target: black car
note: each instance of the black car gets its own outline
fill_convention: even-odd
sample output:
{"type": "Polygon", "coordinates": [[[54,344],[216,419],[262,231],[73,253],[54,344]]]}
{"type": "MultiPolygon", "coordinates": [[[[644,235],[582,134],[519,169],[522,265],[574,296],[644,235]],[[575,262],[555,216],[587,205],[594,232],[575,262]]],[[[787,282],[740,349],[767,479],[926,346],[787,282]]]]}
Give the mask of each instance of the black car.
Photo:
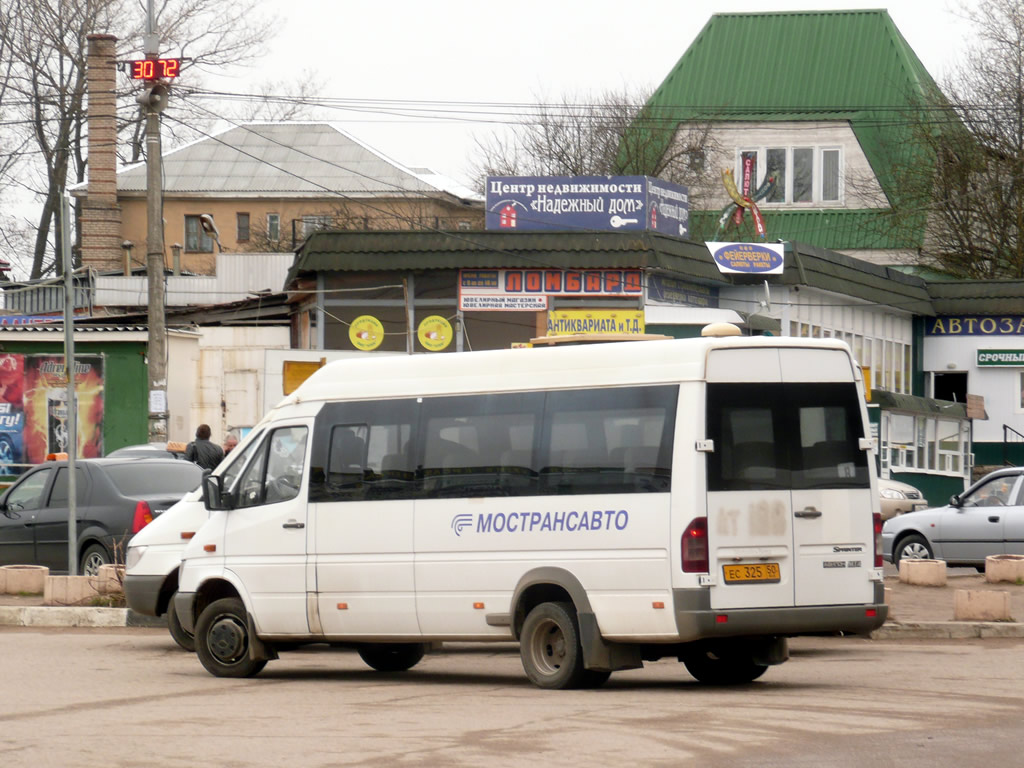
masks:
{"type": "MultiPolygon", "coordinates": [[[[127,539],[201,483],[202,469],[193,463],[171,459],[102,458],[76,460],[76,520],[78,573],[93,576],[103,564],[122,562],[127,539]]],[[[68,532],[69,504],[67,461],[50,461],[27,470],[0,498],[0,565],[44,565],[56,573],[67,573],[69,562],[68,532]]]]}
{"type": "Polygon", "coordinates": [[[184,459],[185,443],[172,443],[156,442],[124,446],[112,451],[106,457],[111,458],[163,458],[184,459]]]}

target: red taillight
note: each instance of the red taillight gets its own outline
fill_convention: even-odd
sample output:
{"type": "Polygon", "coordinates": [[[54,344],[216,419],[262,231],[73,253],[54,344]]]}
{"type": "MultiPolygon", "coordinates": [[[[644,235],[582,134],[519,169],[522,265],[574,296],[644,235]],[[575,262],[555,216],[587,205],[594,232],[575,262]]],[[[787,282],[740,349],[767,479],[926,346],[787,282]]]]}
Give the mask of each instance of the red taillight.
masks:
{"type": "Polygon", "coordinates": [[[874,568],[881,568],[884,566],[882,548],[882,529],[883,525],[880,513],[873,513],[874,547],[874,568]]]}
{"type": "Polygon", "coordinates": [[[682,568],[685,573],[706,573],[709,569],[709,563],[707,533],[707,519],[699,516],[690,522],[682,536],[681,546],[682,554],[682,568]]]}
{"type": "Polygon", "coordinates": [[[132,534],[137,533],[148,524],[153,521],[153,517],[151,509],[146,501],[139,501],[135,508],[132,527],[132,534]]]}

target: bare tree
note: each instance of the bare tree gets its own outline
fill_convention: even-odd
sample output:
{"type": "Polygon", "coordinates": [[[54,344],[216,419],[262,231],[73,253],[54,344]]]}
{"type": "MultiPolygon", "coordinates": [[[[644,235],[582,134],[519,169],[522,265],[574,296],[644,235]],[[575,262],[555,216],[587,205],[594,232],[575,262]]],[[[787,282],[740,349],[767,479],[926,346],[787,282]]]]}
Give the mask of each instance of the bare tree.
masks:
{"type": "Polygon", "coordinates": [[[908,231],[919,230],[927,221],[926,236],[918,257],[920,263],[963,278],[1024,278],[1024,134],[1024,4],[1019,0],[981,0],[962,12],[975,31],[974,46],[941,85],[941,90],[930,91],[912,107],[906,118],[906,140],[919,150],[892,164],[896,200],[892,200],[891,226],[908,231]]]}
{"type": "Polygon", "coordinates": [[[523,115],[506,134],[495,133],[483,140],[478,140],[477,184],[482,188],[487,175],[544,175],[567,176],[596,175],[648,175],[691,186],[704,174],[704,158],[710,147],[710,122],[692,123],[679,127],[670,120],[661,120],[647,104],[650,94],[611,91],[585,101],[565,98],[558,104],[539,103],[533,112],[523,115]]]}
{"type": "MultiPolygon", "coordinates": [[[[42,202],[36,233],[30,277],[35,280],[53,268],[53,253],[60,253],[60,244],[52,237],[62,193],[69,185],[85,181],[87,158],[86,129],[86,71],[87,35],[94,33],[117,34],[125,58],[142,55],[140,40],[145,24],[145,3],[138,0],[92,0],[86,3],[57,0],[0,0],[0,34],[6,55],[0,59],[0,86],[5,114],[18,115],[11,125],[0,125],[0,149],[28,140],[33,150],[14,159],[20,178],[42,202]]],[[[258,12],[259,0],[238,0],[227,4],[213,0],[163,0],[158,5],[157,27],[161,38],[161,53],[183,58],[183,72],[192,70],[197,78],[203,70],[221,69],[242,63],[261,54],[261,47],[275,28],[258,12]]],[[[141,115],[133,96],[138,87],[126,81],[118,92],[120,128],[126,135],[140,136],[141,115]]],[[[140,158],[136,150],[120,154],[122,160],[140,158]]],[[[169,143],[176,139],[172,130],[169,143]]]]}

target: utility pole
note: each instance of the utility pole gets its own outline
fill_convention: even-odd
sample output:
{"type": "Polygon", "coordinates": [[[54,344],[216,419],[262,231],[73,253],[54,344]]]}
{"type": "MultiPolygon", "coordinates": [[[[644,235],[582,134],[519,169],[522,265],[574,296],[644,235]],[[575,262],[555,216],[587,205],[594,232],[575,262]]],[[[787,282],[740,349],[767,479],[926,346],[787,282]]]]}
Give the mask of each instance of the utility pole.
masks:
{"type": "Polygon", "coordinates": [[[78,576],[77,501],[77,479],[76,460],[78,436],[78,403],[76,391],[76,373],[74,343],[74,310],[75,298],[71,250],[70,201],[66,194],[62,198],[60,219],[65,295],[64,316],[65,346],[64,350],[65,370],[67,378],[66,409],[67,417],[65,422],[67,439],[68,483],[68,572],[71,576],[78,576]]]}
{"type": "MultiPolygon", "coordinates": [[[[146,113],[147,213],[148,337],[148,438],[150,442],[165,442],[167,438],[168,407],[167,402],[167,347],[165,301],[165,262],[163,232],[160,115],[166,104],[168,91],[165,85],[153,85],[139,99],[146,113]]],[[[154,5],[154,0],[147,0],[147,30],[143,42],[145,58],[156,60],[159,55],[159,37],[156,31],[154,5]]]]}

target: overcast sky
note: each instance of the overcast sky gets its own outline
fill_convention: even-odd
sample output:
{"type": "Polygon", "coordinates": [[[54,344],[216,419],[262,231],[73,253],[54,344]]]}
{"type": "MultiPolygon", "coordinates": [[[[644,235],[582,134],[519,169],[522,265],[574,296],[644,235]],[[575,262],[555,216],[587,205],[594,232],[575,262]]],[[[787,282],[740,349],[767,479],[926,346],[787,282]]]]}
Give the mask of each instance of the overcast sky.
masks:
{"type": "MultiPolygon", "coordinates": [[[[396,0],[263,0],[267,10],[284,23],[257,70],[220,85],[237,92],[251,92],[259,79],[294,79],[305,71],[316,71],[317,93],[329,98],[444,102],[431,117],[410,117],[408,108],[391,110],[400,114],[332,110],[330,115],[361,140],[407,166],[428,166],[465,183],[470,179],[475,135],[488,135],[497,119],[479,104],[553,102],[567,95],[594,95],[613,90],[653,88],[663,80],[714,12],[735,12],[887,8],[897,26],[934,77],[940,79],[951,61],[964,51],[966,26],[956,14],[957,0],[794,0],[758,3],[729,0],[527,0],[500,3],[477,0],[442,0],[432,3],[396,0]]],[[[722,51],[723,58],[745,53],[722,51]]]]}

